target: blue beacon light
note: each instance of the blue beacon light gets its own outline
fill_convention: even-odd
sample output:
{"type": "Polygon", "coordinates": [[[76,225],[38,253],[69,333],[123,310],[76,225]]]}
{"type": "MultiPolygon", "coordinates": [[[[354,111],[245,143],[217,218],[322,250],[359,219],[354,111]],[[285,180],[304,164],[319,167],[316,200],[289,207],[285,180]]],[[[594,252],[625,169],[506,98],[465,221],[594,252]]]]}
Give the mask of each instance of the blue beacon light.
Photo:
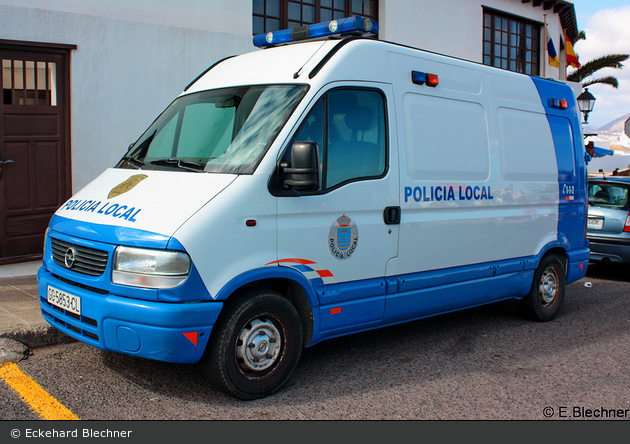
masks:
{"type": "Polygon", "coordinates": [[[261,48],[305,40],[344,34],[377,34],[379,27],[378,23],[372,19],[360,16],[352,16],[346,18],[302,26],[294,28],[260,34],[253,36],[253,44],[257,47],[261,48]]]}

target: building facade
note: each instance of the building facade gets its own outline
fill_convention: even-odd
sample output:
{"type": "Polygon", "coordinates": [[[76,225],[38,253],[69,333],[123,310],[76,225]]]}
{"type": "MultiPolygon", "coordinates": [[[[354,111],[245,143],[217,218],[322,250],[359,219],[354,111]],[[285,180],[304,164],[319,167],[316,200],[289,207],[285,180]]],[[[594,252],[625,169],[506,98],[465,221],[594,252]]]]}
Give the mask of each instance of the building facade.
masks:
{"type": "Polygon", "coordinates": [[[59,205],[108,167],[114,165],[153,120],[192,79],[218,59],[254,50],[252,34],[361,14],[379,21],[379,38],[519,72],[564,80],[566,75],[565,39],[574,39],[578,32],[573,3],[561,0],[447,0],[440,2],[407,0],[187,0],[172,2],[149,0],[54,0],[0,0],[0,52],[3,99],[0,105],[0,265],[38,258],[47,221],[59,205]],[[555,53],[558,62],[548,56],[555,53]]]}

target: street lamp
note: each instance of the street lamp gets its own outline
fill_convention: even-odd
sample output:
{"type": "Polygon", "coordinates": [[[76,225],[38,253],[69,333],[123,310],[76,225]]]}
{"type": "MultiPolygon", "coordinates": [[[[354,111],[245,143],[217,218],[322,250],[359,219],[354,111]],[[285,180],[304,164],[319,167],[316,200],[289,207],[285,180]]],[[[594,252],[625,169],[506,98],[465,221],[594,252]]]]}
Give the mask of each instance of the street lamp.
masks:
{"type": "Polygon", "coordinates": [[[585,88],[583,93],[580,94],[577,98],[578,106],[580,110],[584,115],[584,124],[588,124],[588,114],[593,110],[596,99],[588,90],[588,88],[585,88]]]}

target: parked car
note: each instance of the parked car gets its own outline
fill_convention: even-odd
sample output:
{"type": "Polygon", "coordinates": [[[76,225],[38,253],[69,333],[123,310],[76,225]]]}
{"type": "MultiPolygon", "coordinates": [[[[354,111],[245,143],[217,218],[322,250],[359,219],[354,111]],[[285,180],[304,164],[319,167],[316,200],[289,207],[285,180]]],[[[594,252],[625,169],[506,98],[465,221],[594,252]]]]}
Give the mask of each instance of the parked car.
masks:
{"type": "Polygon", "coordinates": [[[588,185],[588,196],[589,204],[587,228],[587,238],[590,242],[591,255],[590,260],[596,262],[630,263],[630,177],[620,177],[589,178],[588,185]]]}

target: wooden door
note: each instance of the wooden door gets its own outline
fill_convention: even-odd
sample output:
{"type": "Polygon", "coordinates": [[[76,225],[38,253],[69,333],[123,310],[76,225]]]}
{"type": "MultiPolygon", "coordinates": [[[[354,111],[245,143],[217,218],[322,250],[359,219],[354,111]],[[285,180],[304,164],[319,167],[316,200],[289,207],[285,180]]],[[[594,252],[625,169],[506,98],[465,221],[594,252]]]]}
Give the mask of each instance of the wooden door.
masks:
{"type": "Polygon", "coordinates": [[[0,104],[0,264],[24,261],[41,257],[44,234],[51,215],[71,194],[71,180],[69,130],[69,48],[56,48],[48,46],[22,45],[4,41],[0,43],[1,82],[3,95],[0,104]]]}

